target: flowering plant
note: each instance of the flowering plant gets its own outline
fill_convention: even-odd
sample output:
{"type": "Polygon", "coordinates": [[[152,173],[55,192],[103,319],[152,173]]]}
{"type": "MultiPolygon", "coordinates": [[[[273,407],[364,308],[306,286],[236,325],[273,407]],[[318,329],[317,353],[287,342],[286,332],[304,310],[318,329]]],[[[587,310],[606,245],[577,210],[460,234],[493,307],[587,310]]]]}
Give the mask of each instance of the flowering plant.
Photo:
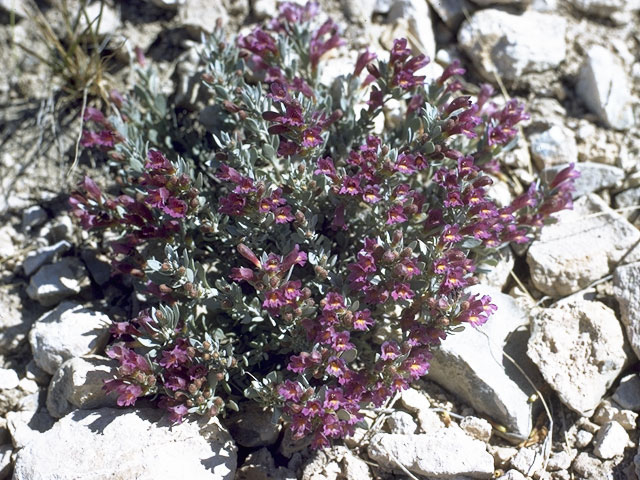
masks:
{"type": "Polygon", "coordinates": [[[113,323],[112,331],[117,340],[107,353],[120,361],[117,378],[106,382],[105,389],[118,392],[119,405],[131,405],[141,396],[156,395],[175,423],[189,413],[218,415],[244,396],[278,410],[296,438],[310,437],[315,448],[352,433],[367,405],[378,406],[427,372],[432,348],[464,325],[481,326],[496,308],[489,297],[469,295],[464,288],[476,282],[475,272],[511,242],[526,243],[549,214],[571,205],[573,168],[564,169],[549,186],[537,182],[508,205],[498,205],[489,194],[500,151],[513,147],[518,123],[528,116],[514,99],[501,106],[491,101],[492,89],[483,85],[474,97],[467,95],[459,77],[465,72],[457,61],[446,67],[435,81],[427,83],[422,72],[429,61],[424,55],[413,55],[404,38],[395,41],[387,61],[366,50],[360,54],[352,71],[327,86],[319,81],[323,55],[343,44],[335,22],[318,22],[317,4],[298,5],[283,3],[278,18],[229,44],[217,36],[207,42],[203,55],[208,71],[202,76],[213,97],[212,142],[201,141],[189,150],[178,142],[182,131],[168,121],[169,102],[159,94],[151,73],[141,72],[141,86],[127,98],[116,96],[112,118],[90,109],[86,118],[98,128],[84,135],[83,144],[105,150],[118,170],[120,194],[108,196],[88,177],[69,200],[84,229],[108,231],[114,272],[130,277],[148,305],[129,321],[113,323]],[[392,100],[403,107],[402,119],[375,133],[375,123],[392,100]]]}

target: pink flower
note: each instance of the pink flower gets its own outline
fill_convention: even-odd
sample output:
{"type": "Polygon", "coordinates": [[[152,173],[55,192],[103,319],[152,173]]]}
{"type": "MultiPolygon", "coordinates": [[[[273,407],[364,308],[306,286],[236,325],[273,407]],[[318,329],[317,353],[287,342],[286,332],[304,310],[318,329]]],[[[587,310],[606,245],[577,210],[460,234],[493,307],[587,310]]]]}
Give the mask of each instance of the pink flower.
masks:
{"type": "Polygon", "coordinates": [[[404,213],[402,205],[395,205],[387,212],[387,219],[386,224],[389,225],[393,224],[406,222],[408,219],[404,213]]]}
{"type": "Polygon", "coordinates": [[[275,222],[278,224],[287,223],[292,221],[296,218],[292,215],[290,206],[284,206],[276,209],[274,213],[275,217],[275,222]]]}
{"type": "Polygon", "coordinates": [[[328,292],[325,298],[326,303],[323,308],[324,310],[331,311],[340,310],[344,308],[344,298],[339,294],[335,292],[328,292]]]}
{"type": "Polygon", "coordinates": [[[386,361],[387,360],[393,360],[400,355],[400,350],[396,342],[392,341],[385,341],[381,347],[381,359],[386,361]]]}
{"type": "Polygon", "coordinates": [[[371,317],[371,312],[367,309],[355,312],[353,320],[353,326],[354,330],[358,330],[363,331],[367,330],[374,322],[371,317]]]}
{"type": "Polygon", "coordinates": [[[405,300],[409,300],[414,297],[414,293],[411,289],[407,283],[397,283],[391,292],[391,295],[394,300],[402,299],[405,300]]]}
{"type": "Polygon", "coordinates": [[[332,356],[329,360],[327,366],[326,371],[329,375],[337,377],[341,377],[345,373],[346,367],[345,361],[338,357],[332,356]]]}
{"type": "Polygon", "coordinates": [[[353,349],[354,345],[349,342],[350,337],[350,333],[347,331],[341,331],[333,336],[333,346],[334,350],[339,352],[353,349]]]}
{"type": "Polygon", "coordinates": [[[282,294],[279,290],[271,290],[265,294],[265,299],[263,303],[263,307],[269,310],[276,310],[285,305],[286,303],[282,294]]]}
{"type": "Polygon", "coordinates": [[[302,393],[303,393],[302,388],[298,382],[294,382],[290,380],[286,380],[285,382],[278,387],[278,393],[286,400],[291,400],[295,402],[298,402],[302,393]]]}

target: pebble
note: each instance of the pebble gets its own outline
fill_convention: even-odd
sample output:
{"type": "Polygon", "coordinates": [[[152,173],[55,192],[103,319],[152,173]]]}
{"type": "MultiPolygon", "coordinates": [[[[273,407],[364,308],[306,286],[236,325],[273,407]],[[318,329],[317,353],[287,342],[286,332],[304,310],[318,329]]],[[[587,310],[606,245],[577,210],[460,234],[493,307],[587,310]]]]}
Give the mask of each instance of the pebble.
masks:
{"type": "Polygon", "coordinates": [[[82,358],[72,358],[63,363],[55,373],[48,387],[46,405],[50,415],[55,418],[61,418],[76,408],[85,409],[91,409],[116,406],[117,392],[107,394],[103,388],[105,380],[113,379],[118,363],[111,359],[94,355],[90,355],[82,358]]]}
{"type": "Polygon", "coordinates": [[[570,3],[577,9],[584,13],[598,17],[609,17],[614,13],[625,9],[628,0],[570,0],[570,3]]]}
{"type": "Polygon", "coordinates": [[[629,436],[623,427],[617,421],[611,421],[602,426],[595,437],[593,444],[593,453],[600,458],[605,459],[610,459],[618,455],[622,455],[629,442],[629,436]]]}
{"type": "Polygon", "coordinates": [[[81,305],[73,302],[63,302],[57,308],[46,313],[36,321],[29,334],[29,340],[36,365],[51,375],[53,375],[63,362],[71,358],[86,355],[99,350],[104,347],[109,337],[108,327],[110,323],[109,317],[102,313],[85,308],[81,305]]]}
{"type": "Polygon", "coordinates": [[[599,302],[576,299],[558,305],[554,308],[543,309],[532,319],[531,334],[528,344],[527,354],[538,367],[545,380],[556,392],[563,403],[571,409],[584,416],[591,416],[608,389],[627,363],[627,357],[624,351],[625,341],[624,334],[613,310],[599,302]]]}
{"type": "Polygon", "coordinates": [[[259,20],[275,17],[278,13],[277,5],[276,0],[254,0],[252,3],[253,12],[257,19],[261,19],[259,20]]]}
{"type": "Polygon", "coordinates": [[[26,291],[28,296],[32,299],[37,301],[44,306],[54,306],[64,299],[79,294],[84,285],[88,283],[87,271],[83,263],[78,259],[74,257],[65,257],[53,264],[41,267],[36,274],[32,276],[26,291]]]}
{"type": "Polygon", "coordinates": [[[496,9],[485,9],[477,12],[468,20],[463,23],[458,33],[458,41],[460,46],[471,59],[487,81],[495,82],[494,72],[510,83],[528,73],[538,73],[556,69],[565,58],[567,48],[565,39],[566,21],[563,17],[531,11],[527,11],[521,15],[515,15],[496,9]]]}
{"type": "MultiPolygon", "coordinates": [[[[56,421],[45,412],[25,411],[14,411],[6,413],[7,425],[12,439],[12,443],[15,448],[22,448],[29,444],[45,432],[49,431],[56,421]]],[[[32,480],[36,480],[35,476],[32,480]]]]}
{"type": "Polygon", "coordinates": [[[51,262],[58,256],[66,252],[71,248],[71,244],[67,240],[63,240],[53,245],[39,248],[35,251],[29,253],[26,257],[23,263],[23,270],[26,276],[30,276],[43,265],[51,262]]]}
{"type": "Polygon", "coordinates": [[[621,321],[625,328],[629,342],[637,358],[640,359],[640,297],[638,293],[640,290],[640,262],[627,265],[619,266],[615,269],[614,276],[614,295],[620,307],[621,317],[621,321]]]}
{"type": "MultiPolygon", "coordinates": [[[[528,317],[511,296],[501,293],[498,289],[482,285],[477,285],[467,290],[471,293],[490,296],[493,302],[498,308],[489,321],[479,328],[467,328],[450,336],[434,351],[428,378],[439,384],[466,402],[478,412],[505,426],[510,431],[525,438],[529,435],[532,427],[532,405],[528,400],[533,391],[524,377],[514,368],[504,368],[508,363],[503,354],[506,349],[520,364],[529,362],[525,355],[514,352],[524,352],[526,340],[522,335],[511,334],[528,323],[528,317]]],[[[536,375],[528,371],[528,375],[536,375]]]]}
{"type": "Polygon", "coordinates": [[[577,450],[566,451],[562,450],[551,454],[547,463],[547,471],[554,471],[567,470],[570,466],[577,453],[577,450]]]}
{"type": "Polygon", "coordinates": [[[608,126],[617,130],[629,130],[634,124],[634,118],[631,103],[632,95],[629,81],[621,60],[609,50],[596,44],[588,50],[578,76],[576,91],[590,110],[594,113],[608,126]]]}
{"type": "Polygon", "coordinates": [[[492,426],[487,420],[472,416],[465,416],[460,422],[460,426],[466,433],[475,438],[488,444],[492,434],[492,426]]]}
{"type": "MultiPolygon", "coordinates": [[[[614,166],[591,162],[580,162],[575,165],[575,169],[580,172],[580,176],[574,180],[575,191],[572,194],[574,199],[584,195],[615,186],[625,178],[625,173],[623,169],[614,166]]],[[[558,172],[570,165],[566,163],[544,169],[541,173],[542,178],[548,182],[552,181],[558,172]]]]}
{"type": "Polygon", "coordinates": [[[20,380],[16,371],[12,369],[0,368],[0,390],[8,390],[16,388],[18,385],[20,380]]]}
{"type": "Polygon", "coordinates": [[[520,449],[516,455],[511,460],[511,466],[520,472],[529,477],[533,476],[543,469],[544,461],[544,455],[540,452],[538,448],[532,447],[525,447],[520,449]]]}
{"type": "Polygon", "coordinates": [[[563,125],[551,125],[548,129],[542,131],[529,134],[528,137],[532,157],[539,169],[565,163],[575,163],[578,159],[578,149],[575,137],[572,131],[563,125]]]}
{"type": "Polygon", "coordinates": [[[405,412],[401,411],[395,411],[387,418],[386,423],[390,433],[395,434],[403,434],[403,435],[416,433],[417,425],[416,423],[411,415],[405,412]]]}
{"type": "Polygon", "coordinates": [[[547,295],[557,297],[571,294],[610,273],[610,268],[624,256],[626,262],[633,262],[640,258],[640,247],[632,248],[640,238],[640,232],[622,216],[611,209],[604,201],[594,194],[590,194],[575,201],[573,210],[566,210],[554,215],[558,223],[545,226],[540,233],[539,238],[532,243],[527,252],[527,261],[530,268],[532,281],[535,287],[547,295]]]}
{"type": "Polygon", "coordinates": [[[430,477],[447,478],[458,475],[479,478],[490,478],[494,470],[493,458],[486,450],[485,444],[465,434],[459,430],[448,428],[425,434],[404,435],[380,433],[373,436],[368,448],[369,457],[385,468],[398,468],[399,463],[413,473],[430,477]]]}
{"type": "Polygon", "coordinates": [[[27,232],[41,225],[47,221],[48,215],[46,211],[41,207],[36,205],[25,209],[22,215],[22,227],[23,231],[27,232]]]}
{"type": "Polygon", "coordinates": [[[625,409],[640,413],[640,374],[631,374],[622,378],[619,385],[616,389],[613,395],[613,399],[621,406],[625,409]]]}
{"type": "Polygon", "coordinates": [[[503,468],[508,465],[511,459],[518,453],[518,449],[513,447],[496,446],[489,444],[487,447],[488,450],[494,458],[495,466],[499,468],[503,468]]]}
{"type": "Polygon", "coordinates": [[[579,430],[576,435],[576,440],[575,444],[577,448],[584,448],[588,446],[591,442],[593,440],[594,434],[585,430],[579,430]]]}
{"type": "Polygon", "coordinates": [[[572,464],[572,471],[583,479],[594,480],[613,480],[614,478],[609,466],[605,465],[598,459],[586,452],[581,452],[576,458],[572,464]]]}
{"type": "Polygon", "coordinates": [[[56,422],[52,428],[34,438],[17,453],[13,480],[49,480],[53,471],[59,479],[84,478],[103,480],[121,478],[147,480],[158,478],[188,478],[192,480],[207,480],[213,478],[221,480],[233,480],[236,468],[236,448],[229,434],[222,428],[217,420],[186,421],[178,425],[169,425],[166,420],[160,420],[165,412],[157,409],[104,409],[73,412],[56,422]]]}
{"type": "Polygon", "coordinates": [[[526,477],[521,473],[517,470],[513,469],[509,470],[502,476],[499,478],[506,480],[527,480],[527,477],[526,477]]]}
{"type": "Polygon", "coordinates": [[[610,421],[615,421],[621,424],[625,430],[632,431],[636,429],[638,414],[630,410],[622,409],[617,408],[610,400],[605,399],[601,403],[592,418],[595,423],[602,425],[610,421]]]}
{"type": "Polygon", "coordinates": [[[332,480],[342,478],[357,480],[373,480],[367,463],[353,453],[348,448],[341,446],[337,446],[329,449],[317,450],[313,452],[303,469],[301,480],[332,480]]]}
{"type": "Polygon", "coordinates": [[[216,27],[216,22],[219,18],[224,26],[228,20],[227,11],[220,1],[213,2],[209,0],[187,0],[184,2],[180,3],[178,11],[178,22],[184,27],[196,38],[202,33],[208,34],[212,34],[216,27]]]}

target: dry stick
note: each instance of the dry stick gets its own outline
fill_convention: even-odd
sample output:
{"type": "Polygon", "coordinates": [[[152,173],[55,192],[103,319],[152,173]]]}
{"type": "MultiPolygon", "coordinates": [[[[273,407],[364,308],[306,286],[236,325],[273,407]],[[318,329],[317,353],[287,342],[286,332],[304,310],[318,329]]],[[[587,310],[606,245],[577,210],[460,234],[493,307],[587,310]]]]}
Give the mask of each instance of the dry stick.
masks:
{"type": "Polygon", "coordinates": [[[516,274],[512,271],[508,272],[516,282],[520,288],[524,291],[531,301],[536,301],[523,283],[516,274]]]}
{"type": "Polygon", "coordinates": [[[83,101],[80,118],[80,127],[78,136],[75,145],[75,149],[74,160],[72,164],[67,173],[67,178],[69,177],[77,165],[79,160],[79,147],[82,136],[84,124],[84,117],[86,108],[88,92],[88,85],[83,88],[83,101]]]}

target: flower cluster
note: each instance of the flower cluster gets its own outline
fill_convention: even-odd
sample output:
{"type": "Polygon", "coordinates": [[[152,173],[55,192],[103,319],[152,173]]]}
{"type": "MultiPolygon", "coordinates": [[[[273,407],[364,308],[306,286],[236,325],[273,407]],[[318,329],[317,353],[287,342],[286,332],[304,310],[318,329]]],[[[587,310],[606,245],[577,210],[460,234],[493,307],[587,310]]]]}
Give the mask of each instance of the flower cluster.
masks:
{"type": "Polygon", "coordinates": [[[189,149],[173,140],[183,135],[166,122],[167,101],[157,92],[120,99],[109,119],[90,109],[87,118],[102,130],[86,136],[84,144],[106,152],[119,172],[119,191],[108,196],[88,177],[70,199],[73,212],[87,231],[106,231],[115,274],[127,275],[146,303],[135,318],[113,323],[115,342],[107,353],[120,362],[116,377],[104,386],[117,393],[120,406],[132,405],[141,396],[154,396],[173,422],[190,413],[218,415],[244,398],[278,409],[296,439],[309,438],[315,448],[352,434],[366,406],[378,406],[427,372],[434,347],[462,326],[481,327],[496,309],[489,296],[471,295],[466,287],[477,283],[476,271],[511,243],[527,243],[553,212],[570,207],[574,166],[562,171],[549,185],[535,181],[507,205],[499,204],[489,195],[500,153],[513,145],[520,122],[528,118],[522,105],[512,99],[499,107],[488,85],[472,96],[459,79],[465,70],[455,61],[434,82],[425,85],[426,56],[413,55],[405,39],[395,40],[387,62],[368,50],[360,53],[353,69],[328,86],[319,82],[323,54],[343,44],[334,21],[319,22],[317,4],[281,4],[279,17],[230,43],[217,36],[204,45],[207,70],[203,77],[214,98],[216,121],[212,127],[215,144],[203,142],[189,149]],[[373,122],[391,99],[400,102],[407,112],[403,120],[374,135],[373,122]],[[170,149],[191,152],[183,159],[170,149]],[[104,131],[115,132],[110,143],[104,131]]]}

